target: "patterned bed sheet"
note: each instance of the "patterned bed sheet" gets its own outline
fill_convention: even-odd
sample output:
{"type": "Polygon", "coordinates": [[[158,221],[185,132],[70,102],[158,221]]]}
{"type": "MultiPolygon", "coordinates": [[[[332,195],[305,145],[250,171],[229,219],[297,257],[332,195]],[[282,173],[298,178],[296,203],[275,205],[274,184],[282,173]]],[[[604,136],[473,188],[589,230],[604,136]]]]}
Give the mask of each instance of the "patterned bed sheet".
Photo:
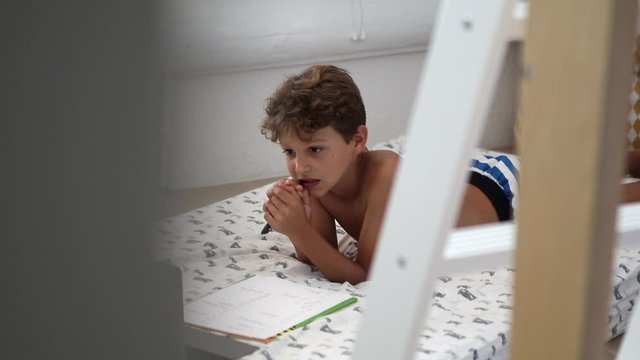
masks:
{"type": "MultiPolygon", "coordinates": [[[[283,335],[268,344],[253,343],[261,348],[243,359],[247,360],[314,359],[351,359],[363,310],[366,306],[368,281],[357,285],[333,283],[326,280],[316,268],[297,260],[291,242],[284,236],[274,231],[260,236],[260,231],[265,224],[261,210],[270,184],[210,205],[161,221],[157,227],[158,240],[157,257],[162,261],[176,265],[182,269],[184,304],[188,303],[253,275],[274,276],[310,286],[346,292],[360,298],[356,304],[283,335]]],[[[436,282],[430,312],[420,333],[415,359],[507,359],[510,338],[511,310],[514,269],[504,268],[440,277],[436,282]]],[[[640,245],[638,248],[616,249],[608,323],[609,339],[621,333],[626,327],[640,290],[640,245]]],[[[338,226],[340,252],[354,259],[357,252],[357,243],[338,226]]],[[[398,138],[375,147],[404,152],[404,138],[398,138]]]]}

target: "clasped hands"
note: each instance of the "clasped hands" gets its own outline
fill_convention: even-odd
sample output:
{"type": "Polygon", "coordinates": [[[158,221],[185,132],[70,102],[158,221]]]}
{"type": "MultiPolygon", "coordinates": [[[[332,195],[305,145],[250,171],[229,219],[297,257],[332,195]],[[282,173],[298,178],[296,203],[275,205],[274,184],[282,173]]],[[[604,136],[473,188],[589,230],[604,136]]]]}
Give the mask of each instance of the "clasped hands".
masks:
{"type": "Polygon", "coordinates": [[[263,206],[265,220],[268,222],[272,229],[288,236],[301,229],[308,224],[311,218],[311,203],[309,193],[302,185],[298,184],[290,177],[277,182],[272,188],[266,191],[268,199],[263,206]]]}

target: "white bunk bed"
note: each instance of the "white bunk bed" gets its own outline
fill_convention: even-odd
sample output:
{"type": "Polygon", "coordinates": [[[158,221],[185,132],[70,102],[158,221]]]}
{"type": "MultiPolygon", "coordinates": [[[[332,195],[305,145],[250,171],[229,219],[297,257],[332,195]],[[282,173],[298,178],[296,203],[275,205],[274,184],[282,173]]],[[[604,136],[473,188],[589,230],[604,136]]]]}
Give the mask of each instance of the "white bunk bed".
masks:
{"type": "MultiPolygon", "coordinates": [[[[314,268],[295,259],[295,250],[286,236],[273,232],[260,236],[264,222],[262,211],[267,185],[183,214],[162,220],[157,229],[160,241],[158,258],[182,269],[184,300],[185,304],[256,274],[281,278],[310,286],[349,292],[360,299],[356,304],[334,314],[323,317],[300,329],[290,332],[267,344],[251,342],[260,349],[242,359],[352,359],[363,314],[369,301],[371,281],[357,285],[330,283],[314,268]]],[[[514,275],[512,257],[515,246],[515,223],[510,222],[457,230],[451,233],[443,253],[445,264],[435,280],[430,315],[418,320],[420,326],[414,354],[416,359],[501,359],[508,358],[512,309],[514,275]]],[[[640,236],[640,206],[621,207],[618,230],[621,235],[612,270],[607,335],[608,340],[622,333],[628,325],[632,309],[640,291],[640,244],[634,245],[633,239],[640,236]]],[[[353,258],[357,251],[357,243],[338,228],[341,252],[353,258]]],[[[373,146],[403,153],[405,140],[399,138],[373,146]]],[[[389,313],[397,314],[405,304],[397,303],[389,313]]],[[[394,329],[384,328],[389,334],[394,329]]]]}
{"type": "MultiPolygon", "coordinates": [[[[434,36],[418,93],[408,138],[406,156],[399,173],[374,264],[371,281],[357,285],[329,283],[316,269],[295,260],[294,249],[285,237],[276,233],[260,235],[265,187],[163,221],[158,230],[161,236],[159,258],[182,268],[185,304],[257,273],[315,286],[349,292],[360,299],[357,305],[319,319],[303,328],[292,331],[267,344],[257,344],[261,348],[244,359],[351,359],[502,359],[508,357],[512,336],[513,255],[516,231],[513,223],[492,225],[450,232],[458,207],[464,176],[464,164],[477,142],[491,93],[508,43],[524,37],[527,4],[516,0],[446,1],[441,3],[434,36]],[[421,154],[447,154],[433,159],[439,177],[429,176],[421,165],[421,154]],[[430,185],[424,193],[415,193],[427,179],[430,185]],[[432,118],[448,119],[444,122],[423,121],[432,118]]],[[[617,229],[619,241],[609,279],[608,338],[613,338],[628,327],[640,286],[640,245],[637,241],[640,206],[620,207],[617,229]]],[[[349,256],[355,256],[358,244],[338,229],[341,251],[349,256]]],[[[638,342],[624,341],[620,357],[627,360],[638,342]]],[[[636,339],[640,330],[636,313],[629,337],[636,339]]],[[[403,152],[402,140],[380,145],[403,152]]]]}
{"type": "MultiPolygon", "coordinates": [[[[615,190],[622,167],[622,124],[625,96],[630,90],[623,70],[631,67],[630,54],[636,11],[635,2],[617,2],[584,5],[574,2],[560,6],[537,4],[536,21],[528,25],[523,70],[523,124],[528,127],[520,144],[526,176],[520,178],[527,196],[519,199],[525,206],[519,209],[517,265],[520,282],[515,315],[514,358],[537,358],[596,359],[602,356],[602,328],[607,300],[604,295],[614,235],[615,208],[618,194],[615,190]],[[576,144],[569,140],[578,129],[583,145],[593,151],[586,154],[567,144],[576,144]],[[574,298],[560,300],[564,285],[574,298]],[[571,174],[580,174],[582,183],[571,184],[571,174]],[[557,34],[558,27],[567,33],[557,34]]],[[[400,168],[374,263],[367,312],[359,333],[355,356],[359,360],[379,358],[412,359],[423,315],[427,313],[435,279],[442,269],[444,245],[458,209],[464,177],[462,163],[470,154],[486,118],[487,108],[508,42],[523,40],[528,8],[527,2],[503,0],[477,2],[461,0],[441,2],[431,47],[424,69],[408,134],[407,155],[400,168]],[[436,177],[421,165],[424,154],[439,154],[430,159],[429,169],[439,169],[436,177]],[[402,311],[388,312],[389,306],[402,302],[402,311]],[[424,192],[416,192],[426,181],[430,184],[424,192]],[[469,58],[474,64],[465,67],[469,58]]],[[[623,346],[620,358],[630,356],[630,346],[623,346]]],[[[624,343],[636,341],[633,333],[624,343]]],[[[475,265],[489,264],[486,258],[475,265]]]]}

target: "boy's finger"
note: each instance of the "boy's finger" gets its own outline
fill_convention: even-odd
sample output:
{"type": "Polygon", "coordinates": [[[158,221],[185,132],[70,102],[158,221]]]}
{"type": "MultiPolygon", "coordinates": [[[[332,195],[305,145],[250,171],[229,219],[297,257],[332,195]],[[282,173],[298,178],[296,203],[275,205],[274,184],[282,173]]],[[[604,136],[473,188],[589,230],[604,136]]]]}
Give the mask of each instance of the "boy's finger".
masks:
{"type": "Polygon", "coordinates": [[[267,200],[263,205],[263,212],[265,215],[269,213],[270,215],[271,211],[271,208],[273,205],[270,200],[267,200]]]}
{"type": "Polygon", "coordinates": [[[267,197],[270,198],[272,197],[274,193],[274,189],[279,186],[283,184],[284,184],[285,179],[281,180],[280,180],[273,184],[266,192],[267,197]]]}
{"type": "Polygon", "coordinates": [[[283,202],[278,196],[274,196],[269,200],[268,205],[267,205],[269,209],[273,211],[278,209],[285,204],[283,202]]]}
{"type": "Polygon", "coordinates": [[[283,209],[285,208],[285,204],[279,198],[275,197],[268,203],[267,208],[268,212],[275,216],[283,209]]]}
{"type": "Polygon", "coordinates": [[[303,188],[300,192],[301,198],[303,202],[305,205],[309,205],[310,203],[310,201],[309,192],[304,189],[303,188]]]}
{"type": "Polygon", "coordinates": [[[269,224],[274,222],[275,218],[270,212],[265,212],[264,214],[264,218],[267,222],[269,224]]]}
{"type": "Polygon", "coordinates": [[[277,202],[277,205],[283,204],[287,202],[287,197],[288,193],[287,191],[282,189],[277,189],[279,190],[274,191],[274,195],[271,200],[277,202]]]}
{"type": "Polygon", "coordinates": [[[264,203],[263,207],[263,211],[266,215],[266,213],[270,213],[273,214],[273,212],[278,210],[278,208],[276,204],[275,205],[273,201],[268,201],[264,203]]]}
{"type": "Polygon", "coordinates": [[[303,190],[300,195],[303,205],[307,219],[311,219],[311,208],[310,199],[308,191],[304,190],[303,190]]]}
{"type": "Polygon", "coordinates": [[[282,189],[282,188],[275,191],[275,195],[274,198],[278,198],[280,200],[284,203],[289,204],[293,204],[299,197],[298,195],[293,192],[291,192],[295,190],[289,189],[282,189]]]}
{"type": "Polygon", "coordinates": [[[295,189],[291,186],[286,185],[282,185],[277,188],[277,189],[278,190],[274,189],[274,194],[279,195],[286,193],[290,193],[295,192],[295,189]]]}

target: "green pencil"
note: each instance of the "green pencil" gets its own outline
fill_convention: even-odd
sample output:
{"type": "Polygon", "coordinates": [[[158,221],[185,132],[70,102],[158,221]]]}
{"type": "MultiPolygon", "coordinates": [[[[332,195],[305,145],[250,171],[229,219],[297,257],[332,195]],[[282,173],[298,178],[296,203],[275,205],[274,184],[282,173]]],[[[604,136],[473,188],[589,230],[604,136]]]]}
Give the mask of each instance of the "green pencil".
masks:
{"type": "Polygon", "coordinates": [[[320,317],[328,315],[353,303],[357,301],[357,297],[352,297],[318,314],[295,325],[294,328],[299,328],[304,326],[310,323],[320,317]]]}

